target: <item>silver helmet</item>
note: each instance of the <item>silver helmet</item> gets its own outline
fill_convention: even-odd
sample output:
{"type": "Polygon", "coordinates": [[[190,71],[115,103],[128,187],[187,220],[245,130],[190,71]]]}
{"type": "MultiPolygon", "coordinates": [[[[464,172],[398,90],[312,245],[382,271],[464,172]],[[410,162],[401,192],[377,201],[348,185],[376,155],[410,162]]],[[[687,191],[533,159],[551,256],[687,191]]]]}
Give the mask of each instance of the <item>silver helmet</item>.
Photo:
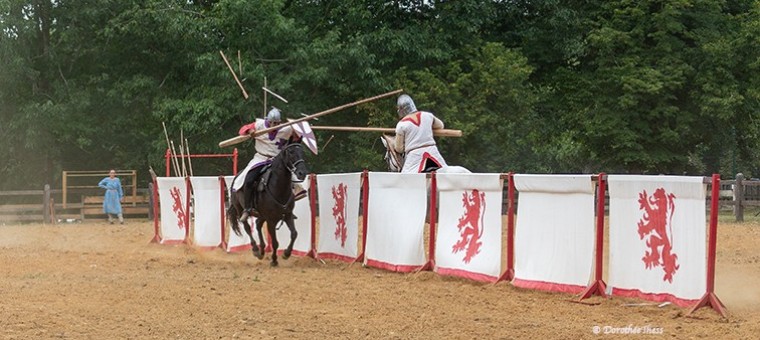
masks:
{"type": "Polygon", "coordinates": [[[281,121],[281,114],[280,110],[275,107],[271,107],[273,108],[267,113],[265,120],[269,123],[280,123],[281,121]]]}
{"type": "Polygon", "coordinates": [[[398,97],[397,102],[397,107],[399,118],[402,118],[408,114],[416,112],[417,110],[413,100],[408,94],[403,94],[398,97]]]}

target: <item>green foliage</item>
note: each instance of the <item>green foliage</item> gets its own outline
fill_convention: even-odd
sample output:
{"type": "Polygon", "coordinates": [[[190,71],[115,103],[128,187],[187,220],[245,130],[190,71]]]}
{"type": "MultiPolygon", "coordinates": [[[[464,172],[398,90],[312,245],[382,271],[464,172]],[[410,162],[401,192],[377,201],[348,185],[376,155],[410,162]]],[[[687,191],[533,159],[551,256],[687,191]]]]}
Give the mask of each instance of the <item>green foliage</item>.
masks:
{"type": "Polygon", "coordinates": [[[704,151],[723,153],[741,148],[732,129],[747,126],[738,119],[741,106],[747,104],[742,93],[747,88],[735,79],[743,73],[735,67],[742,64],[733,56],[732,35],[739,32],[735,16],[728,12],[729,6],[718,2],[696,1],[615,1],[593,4],[584,11],[574,11],[561,5],[547,6],[549,18],[574,18],[556,25],[550,20],[538,20],[541,31],[525,35],[528,45],[558,46],[547,50],[549,67],[541,67],[541,79],[553,89],[554,98],[544,98],[547,108],[560,112],[559,118],[573,134],[573,139],[582,146],[582,155],[588,155],[588,168],[593,171],[703,174],[720,170],[719,159],[704,151]],[[582,46],[567,53],[566,46],[582,46]],[[574,35],[569,33],[568,27],[576,28],[574,35]],[[707,162],[708,166],[700,168],[696,165],[707,162]],[[547,38],[554,43],[546,44],[547,38]]]}
{"type": "MultiPolygon", "coordinates": [[[[216,144],[237,134],[238,127],[262,115],[266,108],[261,87],[266,86],[289,100],[286,104],[269,95],[266,106],[276,105],[293,119],[399,88],[413,96],[419,108],[437,114],[449,128],[463,130],[464,138],[439,138],[440,149],[448,162],[484,172],[609,172],[710,174],[759,174],[760,106],[760,3],[751,0],[587,1],[395,1],[231,0],[207,1],[147,0],[58,1],[0,0],[0,188],[26,189],[59,184],[61,170],[137,169],[146,182],[148,166],[163,174],[166,145],[162,122],[177,145],[182,133],[195,153],[230,153],[216,144]],[[245,101],[218,51],[226,55],[250,96],[245,101]]],[[[379,134],[317,131],[321,154],[307,156],[311,170],[319,173],[385,169],[379,134]]],[[[395,127],[394,97],[323,116],[315,125],[395,127]]],[[[214,175],[230,172],[230,160],[194,160],[195,174],[214,175]]],[[[253,154],[250,143],[239,145],[241,167],[253,154]]]]}
{"type": "Polygon", "coordinates": [[[448,163],[463,165],[475,171],[492,172],[508,171],[512,169],[534,169],[529,132],[533,126],[531,107],[536,98],[527,81],[532,69],[520,52],[506,49],[499,43],[488,43],[468,57],[431,70],[410,71],[406,69],[400,70],[395,78],[399,79],[399,85],[414,94],[418,109],[434,112],[445,124],[463,130],[464,138],[441,140],[440,147],[448,163]]]}

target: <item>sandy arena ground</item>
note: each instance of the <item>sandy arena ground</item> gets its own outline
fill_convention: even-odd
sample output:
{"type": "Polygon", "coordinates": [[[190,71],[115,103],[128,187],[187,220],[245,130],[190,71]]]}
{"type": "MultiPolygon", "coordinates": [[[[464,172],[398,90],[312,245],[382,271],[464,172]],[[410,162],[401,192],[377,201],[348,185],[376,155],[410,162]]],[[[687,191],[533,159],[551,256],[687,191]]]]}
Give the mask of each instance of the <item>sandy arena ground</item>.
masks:
{"type": "Polygon", "coordinates": [[[660,308],[655,305],[627,307],[623,304],[647,302],[642,300],[593,298],[576,304],[572,295],[523,290],[504,283],[486,284],[430,273],[400,274],[332,261],[323,264],[304,257],[281,260],[279,268],[270,268],[268,260],[258,261],[249,252],[228,254],[220,250],[205,252],[186,246],[166,246],[149,243],[154,233],[150,222],[130,220],[124,226],[101,223],[0,226],[0,327],[3,339],[255,339],[426,339],[599,338],[593,327],[635,327],[661,329],[662,334],[635,336],[639,338],[759,338],[760,328],[760,223],[720,223],[716,286],[718,295],[730,310],[728,320],[706,307],[687,317],[687,310],[670,305],[660,308]]]}

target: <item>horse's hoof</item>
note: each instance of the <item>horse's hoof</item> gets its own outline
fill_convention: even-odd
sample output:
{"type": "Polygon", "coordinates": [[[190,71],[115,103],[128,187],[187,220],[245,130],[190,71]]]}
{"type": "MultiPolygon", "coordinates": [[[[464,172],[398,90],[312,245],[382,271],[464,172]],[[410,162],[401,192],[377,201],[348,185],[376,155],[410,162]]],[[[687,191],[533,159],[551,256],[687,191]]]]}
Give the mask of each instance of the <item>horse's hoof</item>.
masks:
{"type": "Polygon", "coordinates": [[[270,264],[271,267],[276,267],[278,266],[278,262],[274,261],[273,260],[270,264]]]}
{"type": "Polygon", "coordinates": [[[282,255],[283,259],[288,259],[291,255],[291,251],[285,250],[282,255]]]}
{"type": "Polygon", "coordinates": [[[260,260],[263,259],[263,253],[260,251],[253,251],[253,253],[254,257],[255,257],[260,260]]]}

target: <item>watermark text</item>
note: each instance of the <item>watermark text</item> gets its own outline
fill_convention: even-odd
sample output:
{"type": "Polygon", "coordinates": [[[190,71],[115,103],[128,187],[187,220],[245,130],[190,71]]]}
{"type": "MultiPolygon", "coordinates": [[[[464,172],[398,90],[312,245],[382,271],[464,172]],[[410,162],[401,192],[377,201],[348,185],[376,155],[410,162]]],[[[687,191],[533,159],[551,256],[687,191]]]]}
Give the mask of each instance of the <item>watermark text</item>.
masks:
{"type": "Polygon", "coordinates": [[[623,326],[619,327],[606,325],[607,326],[592,326],[592,330],[593,334],[664,334],[664,329],[661,327],[656,327],[649,325],[637,326],[630,324],[631,325],[623,326]]]}

